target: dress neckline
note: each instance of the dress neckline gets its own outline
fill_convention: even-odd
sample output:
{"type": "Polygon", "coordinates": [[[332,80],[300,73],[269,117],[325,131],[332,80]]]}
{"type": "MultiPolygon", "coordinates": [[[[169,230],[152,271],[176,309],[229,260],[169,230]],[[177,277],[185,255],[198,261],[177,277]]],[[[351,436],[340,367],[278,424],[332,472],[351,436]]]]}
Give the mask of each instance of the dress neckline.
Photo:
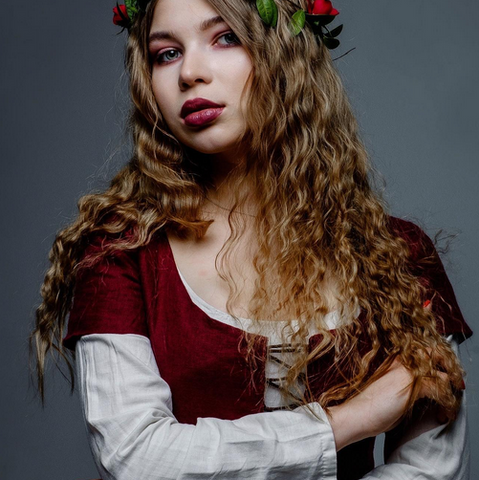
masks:
{"type": "MultiPolygon", "coordinates": [[[[250,319],[239,317],[235,317],[211,305],[198,295],[188,283],[178,267],[167,235],[165,233],[165,239],[167,250],[171,260],[174,273],[182,285],[183,290],[190,302],[198,308],[211,319],[241,330],[246,331],[250,333],[263,335],[276,342],[280,340],[281,336],[281,331],[290,324],[295,329],[299,327],[299,323],[296,319],[290,322],[286,320],[280,321],[271,321],[263,320],[258,323],[250,319]],[[261,326],[261,332],[256,331],[261,326]]],[[[324,319],[328,328],[332,331],[336,329],[340,320],[340,314],[339,310],[334,310],[325,315],[324,319]]],[[[320,334],[316,327],[312,325],[309,331],[308,338],[320,334]]]]}

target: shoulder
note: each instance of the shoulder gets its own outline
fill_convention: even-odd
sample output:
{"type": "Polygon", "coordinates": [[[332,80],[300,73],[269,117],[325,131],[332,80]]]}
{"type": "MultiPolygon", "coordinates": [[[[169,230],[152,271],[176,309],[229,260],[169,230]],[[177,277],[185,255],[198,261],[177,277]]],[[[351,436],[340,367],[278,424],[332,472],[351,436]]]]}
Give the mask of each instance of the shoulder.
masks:
{"type": "Polygon", "coordinates": [[[158,247],[162,242],[161,237],[154,237],[144,245],[136,247],[138,239],[125,233],[120,235],[98,234],[88,239],[83,256],[78,266],[75,281],[72,306],[69,317],[67,334],[63,341],[65,346],[73,350],[78,339],[82,336],[95,333],[110,334],[133,334],[148,336],[146,300],[150,300],[154,294],[158,247]]]}
{"type": "Polygon", "coordinates": [[[391,233],[405,240],[409,247],[411,256],[414,258],[419,258],[423,254],[429,255],[435,252],[434,243],[426,233],[417,225],[413,222],[389,215],[388,220],[388,226],[391,233]]]}
{"type": "Polygon", "coordinates": [[[401,218],[392,216],[388,216],[388,225],[391,230],[401,235],[409,236],[408,235],[415,237],[424,234],[423,230],[419,226],[412,222],[401,218]]]}
{"type": "Polygon", "coordinates": [[[139,237],[137,233],[132,229],[119,233],[112,234],[104,232],[91,235],[84,242],[84,249],[79,262],[78,269],[91,268],[99,264],[110,264],[115,261],[139,264],[143,258],[156,254],[160,249],[165,247],[166,239],[166,234],[162,232],[155,233],[149,238],[145,240],[139,237]]]}
{"type": "Polygon", "coordinates": [[[433,240],[427,235],[423,229],[413,222],[396,217],[388,216],[388,226],[390,233],[406,242],[409,250],[409,259],[410,265],[416,273],[420,275],[426,270],[430,272],[439,270],[442,274],[443,270],[443,266],[433,240]]]}
{"type": "Polygon", "coordinates": [[[424,283],[428,278],[428,282],[436,275],[445,276],[444,267],[432,239],[427,235],[423,229],[413,222],[396,217],[388,216],[388,223],[389,231],[395,236],[406,242],[409,252],[408,258],[409,266],[413,273],[423,278],[424,283]]]}

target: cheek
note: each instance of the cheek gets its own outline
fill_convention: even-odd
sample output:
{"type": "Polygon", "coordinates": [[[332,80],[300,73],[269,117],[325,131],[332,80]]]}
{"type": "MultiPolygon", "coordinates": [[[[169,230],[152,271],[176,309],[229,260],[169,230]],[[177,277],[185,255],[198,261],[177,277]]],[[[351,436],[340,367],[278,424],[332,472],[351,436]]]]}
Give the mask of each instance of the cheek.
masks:
{"type": "Polygon", "coordinates": [[[153,74],[152,79],[152,90],[157,104],[162,114],[166,121],[170,118],[173,113],[174,108],[173,107],[172,86],[169,82],[167,77],[153,74]]]}
{"type": "Polygon", "coordinates": [[[243,68],[237,71],[237,74],[235,78],[237,82],[237,92],[241,105],[244,114],[246,113],[245,110],[250,91],[252,76],[252,66],[248,58],[248,61],[244,63],[243,68]]]}
{"type": "Polygon", "coordinates": [[[234,78],[237,78],[241,83],[244,86],[252,70],[252,65],[251,61],[248,56],[245,55],[241,60],[236,63],[236,74],[234,78]]]}
{"type": "Polygon", "coordinates": [[[237,55],[231,55],[228,57],[224,57],[218,61],[216,65],[217,69],[216,71],[220,73],[221,83],[223,87],[228,89],[230,93],[235,93],[237,97],[240,95],[247,81],[252,70],[252,64],[248,55],[243,51],[239,51],[237,55]]]}
{"type": "Polygon", "coordinates": [[[237,83],[237,89],[239,96],[243,95],[242,102],[246,100],[249,90],[251,81],[250,77],[253,69],[251,62],[249,58],[248,58],[243,61],[242,65],[238,66],[238,70],[237,70],[235,78],[237,83]]]}

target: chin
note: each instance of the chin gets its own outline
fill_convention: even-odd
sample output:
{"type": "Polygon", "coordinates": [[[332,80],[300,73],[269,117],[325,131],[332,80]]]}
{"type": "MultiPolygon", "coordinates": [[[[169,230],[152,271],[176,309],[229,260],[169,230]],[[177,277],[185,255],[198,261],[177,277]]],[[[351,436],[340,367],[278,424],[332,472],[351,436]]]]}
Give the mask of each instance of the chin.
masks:
{"type": "Polygon", "coordinates": [[[231,153],[237,151],[241,135],[239,134],[226,139],[224,133],[220,132],[214,132],[214,135],[210,135],[208,131],[208,135],[203,138],[197,138],[194,142],[189,138],[180,139],[184,145],[202,154],[210,155],[231,153]]]}
{"type": "Polygon", "coordinates": [[[202,154],[208,155],[223,154],[227,154],[236,150],[236,145],[221,145],[201,146],[191,145],[190,148],[202,154]]]}

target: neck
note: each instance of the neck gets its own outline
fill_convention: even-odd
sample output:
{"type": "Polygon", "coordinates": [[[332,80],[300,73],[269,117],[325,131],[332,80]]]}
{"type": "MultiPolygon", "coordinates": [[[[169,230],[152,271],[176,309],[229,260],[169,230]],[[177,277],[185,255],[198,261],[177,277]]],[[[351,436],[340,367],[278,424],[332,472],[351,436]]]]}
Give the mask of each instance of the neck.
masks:
{"type": "Polygon", "coordinates": [[[232,209],[237,202],[238,206],[237,212],[245,214],[249,216],[255,216],[256,208],[255,196],[250,182],[244,178],[242,167],[245,165],[245,153],[238,148],[234,151],[230,152],[223,152],[212,154],[205,154],[194,151],[189,151],[189,156],[193,166],[201,177],[206,186],[206,197],[204,207],[205,212],[217,214],[223,216],[227,215],[232,209]]]}
{"type": "Polygon", "coordinates": [[[234,175],[238,172],[245,163],[246,159],[246,153],[242,147],[238,146],[229,150],[216,153],[207,154],[186,148],[187,155],[190,159],[193,166],[201,176],[209,184],[211,188],[218,188],[227,181],[230,181],[234,175]]]}
{"type": "Polygon", "coordinates": [[[237,171],[233,171],[222,177],[216,177],[213,183],[206,193],[205,209],[219,214],[223,216],[227,215],[233,208],[236,204],[235,212],[244,215],[255,218],[257,209],[256,198],[248,179],[241,178],[241,174],[237,171]]]}

